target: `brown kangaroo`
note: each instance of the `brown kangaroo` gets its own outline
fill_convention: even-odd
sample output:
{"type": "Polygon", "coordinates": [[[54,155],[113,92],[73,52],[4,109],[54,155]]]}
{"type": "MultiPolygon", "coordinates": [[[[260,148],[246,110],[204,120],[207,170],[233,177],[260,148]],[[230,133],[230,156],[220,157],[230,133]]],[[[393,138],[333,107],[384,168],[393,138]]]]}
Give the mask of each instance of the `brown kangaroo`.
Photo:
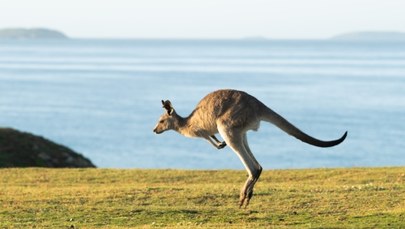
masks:
{"type": "Polygon", "coordinates": [[[207,140],[215,147],[219,149],[229,145],[233,151],[237,154],[247,170],[249,176],[241,190],[239,206],[248,205],[250,200],[253,195],[253,189],[262,171],[262,168],[255,158],[248,145],[246,133],[249,130],[257,131],[261,121],[266,121],[275,125],[287,133],[306,143],[320,147],[331,147],[339,144],[344,141],[347,135],[347,130],[342,137],[336,140],[328,141],[319,140],[308,135],[303,132],[254,97],[244,92],[235,90],[218,90],[207,95],[199,102],[194,110],[188,117],[184,118],[178,115],[169,100],[162,101],[163,108],[167,111],[160,118],[156,126],[153,131],[158,134],[168,130],[174,130],[187,137],[201,137],[207,140]],[[224,142],[219,141],[215,136],[218,132],[224,140],[224,142]]]}

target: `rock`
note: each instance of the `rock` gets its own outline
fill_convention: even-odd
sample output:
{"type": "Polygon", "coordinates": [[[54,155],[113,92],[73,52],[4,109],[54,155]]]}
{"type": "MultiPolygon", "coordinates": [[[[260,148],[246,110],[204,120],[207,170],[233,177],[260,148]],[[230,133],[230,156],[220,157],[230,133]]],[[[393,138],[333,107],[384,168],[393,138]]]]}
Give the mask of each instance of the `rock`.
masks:
{"type": "Polygon", "coordinates": [[[90,160],[68,148],[62,145],[53,142],[42,137],[33,135],[33,134],[21,132],[10,128],[0,128],[0,167],[41,167],[64,168],[73,168],[96,167],[90,160]]]}

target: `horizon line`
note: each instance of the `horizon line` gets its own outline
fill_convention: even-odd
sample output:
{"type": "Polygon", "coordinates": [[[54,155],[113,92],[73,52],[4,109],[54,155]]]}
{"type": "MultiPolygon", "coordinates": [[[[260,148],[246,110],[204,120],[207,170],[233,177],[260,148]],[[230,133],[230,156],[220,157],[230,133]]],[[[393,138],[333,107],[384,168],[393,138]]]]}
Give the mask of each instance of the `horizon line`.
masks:
{"type": "Polygon", "coordinates": [[[166,36],[168,37],[162,36],[139,37],[135,36],[96,36],[72,36],[62,30],[48,27],[4,27],[0,29],[1,30],[8,30],[19,29],[28,30],[43,29],[52,31],[60,33],[65,36],[69,39],[101,39],[134,40],[199,40],[249,40],[256,41],[287,40],[305,40],[309,41],[314,40],[314,41],[329,40],[340,40],[339,38],[344,36],[348,36],[362,34],[381,33],[390,34],[397,34],[405,37],[405,32],[397,30],[362,30],[343,32],[332,35],[325,37],[274,37],[263,35],[250,35],[234,37],[230,37],[222,36],[224,37],[202,36],[198,37],[188,36],[166,36]]]}

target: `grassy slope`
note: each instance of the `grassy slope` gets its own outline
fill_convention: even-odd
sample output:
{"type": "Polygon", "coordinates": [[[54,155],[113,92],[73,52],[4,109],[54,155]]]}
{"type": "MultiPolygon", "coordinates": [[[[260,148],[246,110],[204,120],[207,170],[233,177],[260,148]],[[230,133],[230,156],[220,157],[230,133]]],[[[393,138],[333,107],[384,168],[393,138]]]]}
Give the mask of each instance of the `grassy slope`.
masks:
{"type": "Polygon", "coordinates": [[[189,171],[167,170],[119,170],[97,169],[0,169],[0,228],[59,227],[91,228],[96,227],[112,228],[123,227],[224,227],[245,228],[256,227],[307,228],[343,227],[358,228],[364,227],[383,228],[405,228],[405,168],[369,168],[363,169],[276,170],[264,172],[255,189],[255,194],[248,209],[241,209],[237,207],[239,189],[244,182],[246,176],[244,171],[189,171]]]}

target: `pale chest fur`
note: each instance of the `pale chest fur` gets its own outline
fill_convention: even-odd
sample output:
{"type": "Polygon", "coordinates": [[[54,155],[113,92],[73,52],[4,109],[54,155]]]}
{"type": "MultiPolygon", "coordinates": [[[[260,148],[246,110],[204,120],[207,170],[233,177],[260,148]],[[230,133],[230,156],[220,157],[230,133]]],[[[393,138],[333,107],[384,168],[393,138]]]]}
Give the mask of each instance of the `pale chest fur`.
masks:
{"type": "Polygon", "coordinates": [[[218,133],[216,122],[216,118],[212,113],[206,112],[195,112],[188,122],[187,124],[189,131],[187,131],[184,135],[188,137],[200,137],[203,135],[213,135],[217,133],[218,133]]]}

